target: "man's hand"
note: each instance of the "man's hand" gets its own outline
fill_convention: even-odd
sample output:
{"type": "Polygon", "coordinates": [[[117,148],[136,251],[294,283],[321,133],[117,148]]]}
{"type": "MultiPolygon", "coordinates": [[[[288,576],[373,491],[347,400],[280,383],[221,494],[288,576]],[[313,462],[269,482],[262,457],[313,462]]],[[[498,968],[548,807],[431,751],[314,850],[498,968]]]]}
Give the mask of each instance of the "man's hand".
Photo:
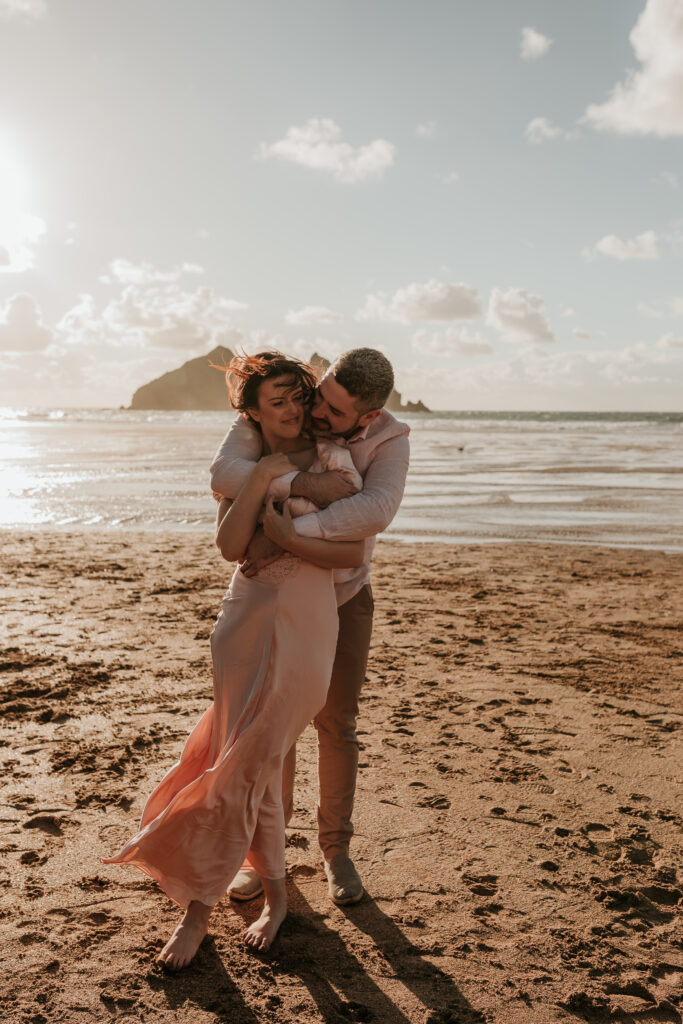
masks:
{"type": "Polygon", "coordinates": [[[341,470],[329,470],[321,473],[299,472],[292,482],[290,489],[290,496],[303,496],[314,502],[319,508],[325,508],[334,501],[350,497],[357,493],[357,489],[344,475],[341,470]]]}
{"type": "Polygon", "coordinates": [[[279,558],[284,551],[281,547],[265,536],[263,529],[259,526],[250,541],[244,558],[240,563],[241,572],[248,577],[253,577],[264,567],[279,558]]]}

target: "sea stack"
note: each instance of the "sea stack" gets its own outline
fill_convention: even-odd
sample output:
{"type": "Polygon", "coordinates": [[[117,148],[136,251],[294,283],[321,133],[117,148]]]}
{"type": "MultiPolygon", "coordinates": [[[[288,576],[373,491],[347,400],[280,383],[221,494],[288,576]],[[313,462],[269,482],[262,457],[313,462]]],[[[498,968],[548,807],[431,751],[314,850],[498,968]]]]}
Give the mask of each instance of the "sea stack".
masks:
{"type": "MultiPolygon", "coordinates": [[[[135,391],[130,405],[131,409],[222,411],[230,409],[224,374],[210,365],[227,366],[234,354],[220,345],[207,354],[188,361],[176,370],[170,371],[143,385],[135,391]]],[[[385,406],[390,412],[429,412],[422,402],[403,402],[399,393],[393,390],[385,406]]],[[[310,363],[322,373],[330,365],[328,360],[316,353],[310,358],[310,363]]]]}

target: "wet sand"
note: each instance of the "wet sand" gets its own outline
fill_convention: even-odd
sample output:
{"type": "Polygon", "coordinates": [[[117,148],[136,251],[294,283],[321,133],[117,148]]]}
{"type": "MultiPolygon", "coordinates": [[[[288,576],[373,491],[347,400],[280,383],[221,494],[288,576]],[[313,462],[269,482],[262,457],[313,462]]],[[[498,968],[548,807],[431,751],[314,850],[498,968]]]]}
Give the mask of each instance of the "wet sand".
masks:
{"type": "Polygon", "coordinates": [[[5,956],[0,987],[7,1019],[25,1022],[326,1022],[453,1024],[462,1022],[681,1021],[683,1002],[681,777],[683,556],[649,551],[534,545],[450,546],[379,543],[375,560],[375,631],[360,723],[362,748],[353,852],[369,893],[357,907],[335,908],[328,900],[315,837],[315,734],[310,727],[301,739],[295,816],[288,845],[290,914],[270,954],[248,954],[239,937],[261,905],[220,903],[193,967],[171,976],[154,961],[181,912],[139,871],[97,862],[135,832],[146,795],[176,759],[189,730],[212,697],[208,639],[229,574],[206,537],[171,533],[2,534],[2,653],[0,938],[5,956]]]}

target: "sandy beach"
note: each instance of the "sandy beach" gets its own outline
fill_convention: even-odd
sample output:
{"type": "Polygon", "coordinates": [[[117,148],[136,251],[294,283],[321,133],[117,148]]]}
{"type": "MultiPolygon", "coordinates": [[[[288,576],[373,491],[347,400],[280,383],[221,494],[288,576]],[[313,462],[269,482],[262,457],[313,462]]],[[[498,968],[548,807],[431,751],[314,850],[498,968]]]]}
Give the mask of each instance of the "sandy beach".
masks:
{"type": "Polygon", "coordinates": [[[154,960],[181,913],[139,870],[99,864],[135,831],[148,792],[177,758],[189,731],[212,697],[208,639],[229,576],[207,534],[7,532],[1,537],[3,594],[1,775],[3,1004],[8,1020],[26,1022],[219,1022],[443,1024],[578,1021],[681,1021],[683,1009],[681,775],[683,556],[642,550],[517,544],[466,546],[379,542],[374,562],[375,628],[360,725],[362,745],[353,852],[368,891],[363,903],[343,909],[329,903],[315,835],[316,743],[310,726],[300,741],[295,814],[288,840],[289,916],[270,954],[248,954],[240,939],[245,924],[259,915],[260,901],[242,907],[223,900],[193,966],[176,976],[163,971],[154,960]]]}

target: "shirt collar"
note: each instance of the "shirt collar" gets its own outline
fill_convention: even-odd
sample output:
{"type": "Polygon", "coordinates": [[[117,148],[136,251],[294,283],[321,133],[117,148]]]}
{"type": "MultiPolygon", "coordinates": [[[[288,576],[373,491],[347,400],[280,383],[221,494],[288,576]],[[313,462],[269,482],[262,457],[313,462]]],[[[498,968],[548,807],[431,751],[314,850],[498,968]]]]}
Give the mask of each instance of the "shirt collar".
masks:
{"type": "Polygon", "coordinates": [[[350,438],[346,439],[346,444],[351,444],[361,440],[365,440],[366,439],[369,428],[374,421],[371,421],[351,436],[350,438]]]}

